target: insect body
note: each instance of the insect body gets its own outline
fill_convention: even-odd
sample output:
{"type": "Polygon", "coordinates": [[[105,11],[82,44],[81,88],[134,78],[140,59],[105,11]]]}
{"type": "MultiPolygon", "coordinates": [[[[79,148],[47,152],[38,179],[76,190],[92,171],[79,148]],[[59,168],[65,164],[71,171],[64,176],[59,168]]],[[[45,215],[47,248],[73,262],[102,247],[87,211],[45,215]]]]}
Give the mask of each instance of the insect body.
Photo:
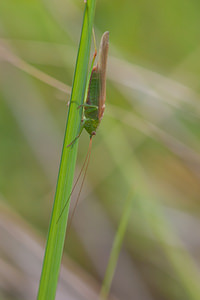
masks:
{"type": "Polygon", "coordinates": [[[83,120],[82,118],[80,130],[78,136],[67,146],[71,146],[81,134],[84,127],[92,139],[93,135],[94,136],[103,116],[105,107],[106,91],[106,72],[108,52],[109,42],[109,33],[110,32],[106,31],[101,38],[99,54],[99,59],[97,65],[93,67],[91,73],[88,87],[86,100],[84,104],[80,106],[84,108],[83,120]]]}
{"type": "Polygon", "coordinates": [[[109,33],[108,31],[103,34],[100,42],[99,59],[97,65],[93,67],[94,60],[96,56],[96,51],[92,63],[92,68],[87,91],[86,100],[84,104],[78,107],[83,107],[84,111],[83,117],[79,133],[76,137],[67,147],[71,146],[78,139],[82,132],[83,128],[89,133],[90,137],[90,142],[88,151],[82,168],[80,173],[70,194],[63,208],[57,221],[57,224],[62,215],[64,210],[67,205],[70,198],[76,186],[85,167],[85,171],[79,192],[72,214],[69,224],[69,228],[78,202],[83,185],[85,178],[90,158],[92,142],[92,137],[94,136],[103,116],[105,107],[106,91],[106,70],[108,53],[109,39],[109,33]]]}

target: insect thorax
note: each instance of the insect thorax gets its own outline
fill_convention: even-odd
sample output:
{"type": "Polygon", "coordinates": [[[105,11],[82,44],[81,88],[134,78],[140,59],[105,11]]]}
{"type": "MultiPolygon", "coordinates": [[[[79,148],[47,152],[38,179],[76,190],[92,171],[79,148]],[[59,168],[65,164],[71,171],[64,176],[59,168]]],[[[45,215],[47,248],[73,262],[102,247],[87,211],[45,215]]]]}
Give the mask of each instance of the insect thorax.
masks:
{"type": "Polygon", "coordinates": [[[93,132],[96,132],[97,129],[99,124],[99,120],[84,118],[82,122],[83,122],[83,126],[90,135],[90,136],[93,135],[93,132]]]}

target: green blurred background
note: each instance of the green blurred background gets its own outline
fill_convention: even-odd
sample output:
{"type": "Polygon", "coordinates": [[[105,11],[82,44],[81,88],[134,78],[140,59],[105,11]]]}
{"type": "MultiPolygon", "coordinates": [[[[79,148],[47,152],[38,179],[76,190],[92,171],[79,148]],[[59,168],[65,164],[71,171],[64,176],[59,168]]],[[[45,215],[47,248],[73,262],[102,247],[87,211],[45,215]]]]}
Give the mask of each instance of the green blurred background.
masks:
{"type": "MultiPolygon", "coordinates": [[[[98,45],[102,33],[109,29],[110,35],[106,109],[102,123],[94,140],[91,160],[84,189],[66,242],[62,270],[56,299],[97,299],[106,268],[112,243],[128,193],[135,192],[131,217],[111,289],[113,299],[126,300],[177,300],[200,299],[199,273],[200,225],[200,207],[199,202],[200,184],[200,109],[199,98],[200,80],[200,1],[165,1],[112,1],[98,0],[94,26],[98,45]]],[[[82,0],[16,0],[0,1],[0,198],[1,212],[0,229],[1,235],[0,244],[0,299],[35,299],[41,269],[44,246],[49,224],[64,133],[70,93],[83,16],[84,4],[82,0]]],[[[88,134],[84,132],[80,138],[76,177],[85,158],[89,142],[88,134]]],[[[74,192],[71,201],[75,201],[78,192],[74,192]]]]}

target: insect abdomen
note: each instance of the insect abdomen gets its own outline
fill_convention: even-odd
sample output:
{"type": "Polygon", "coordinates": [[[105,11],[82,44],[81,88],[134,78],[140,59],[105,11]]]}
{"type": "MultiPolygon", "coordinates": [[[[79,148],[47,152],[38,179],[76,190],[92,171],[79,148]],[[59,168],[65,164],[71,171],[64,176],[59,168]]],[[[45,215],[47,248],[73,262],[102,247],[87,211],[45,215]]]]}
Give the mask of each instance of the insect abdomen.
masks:
{"type": "MultiPolygon", "coordinates": [[[[100,84],[99,79],[99,75],[98,68],[95,66],[92,71],[89,84],[88,92],[86,102],[89,105],[99,106],[98,99],[99,101],[100,84]]],[[[96,109],[91,110],[89,107],[85,107],[85,114],[86,118],[97,119],[98,119],[98,109],[94,110],[96,109]]]]}

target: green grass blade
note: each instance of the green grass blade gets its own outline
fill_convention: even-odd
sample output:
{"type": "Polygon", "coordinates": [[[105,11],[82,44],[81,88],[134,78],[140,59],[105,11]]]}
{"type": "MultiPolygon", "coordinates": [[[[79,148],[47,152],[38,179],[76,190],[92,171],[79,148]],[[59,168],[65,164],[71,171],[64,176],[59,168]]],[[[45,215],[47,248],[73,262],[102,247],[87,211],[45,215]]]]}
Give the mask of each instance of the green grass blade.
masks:
{"type": "Polygon", "coordinates": [[[110,288],[114,274],[118,260],[122,244],[126,231],[128,224],[128,223],[132,209],[132,205],[134,197],[132,193],[127,197],[127,198],[122,216],[115,237],[111,251],[109,260],[106,272],[102,286],[102,288],[100,294],[100,299],[107,299],[108,293],[109,295],[110,288]]]}
{"type": "Polygon", "coordinates": [[[76,66],[72,90],[70,105],[68,116],[61,160],[54,202],[48,235],[44,259],[37,300],[42,300],[46,299],[51,300],[55,298],[58,278],[62,255],[68,216],[69,204],[67,206],[63,213],[63,214],[58,223],[57,222],[63,207],[67,200],[72,188],[77,152],[78,143],[77,142],[71,147],[67,148],[67,146],[75,137],[78,133],[81,119],[81,109],[77,109],[77,106],[83,104],[87,77],[90,49],[92,30],[96,0],[88,0],[85,8],[81,36],[77,58],[76,66]]]}
{"type": "Polygon", "coordinates": [[[126,181],[128,189],[132,189],[135,194],[135,208],[140,214],[142,221],[146,223],[159,244],[161,246],[167,260],[173,268],[176,280],[178,281],[187,298],[191,300],[199,300],[200,290],[199,280],[200,278],[198,268],[194,260],[170,223],[165,214],[162,207],[153,192],[151,186],[148,182],[148,178],[139,162],[136,158],[129,144],[121,127],[121,124],[118,124],[112,120],[105,119],[103,124],[107,123],[105,127],[110,128],[109,133],[103,135],[106,146],[112,154],[113,160],[120,170],[123,177],[126,181]],[[125,153],[122,157],[121,153],[125,153]]]}

